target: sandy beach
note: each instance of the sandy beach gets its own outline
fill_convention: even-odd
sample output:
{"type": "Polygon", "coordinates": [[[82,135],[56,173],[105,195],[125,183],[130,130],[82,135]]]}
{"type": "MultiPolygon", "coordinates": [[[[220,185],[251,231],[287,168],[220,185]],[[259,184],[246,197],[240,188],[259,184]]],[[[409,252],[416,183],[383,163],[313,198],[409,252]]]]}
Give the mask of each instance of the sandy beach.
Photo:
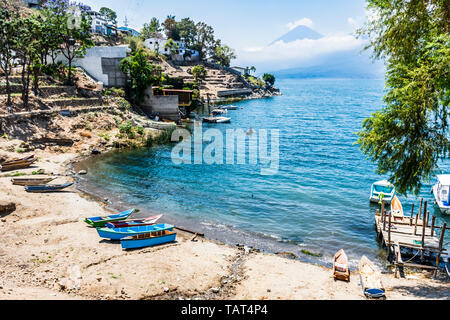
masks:
{"type": "MultiPolygon", "coordinates": [[[[296,300],[337,299],[364,300],[358,274],[353,270],[350,283],[333,281],[331,269],[271,254],[261,253],[246,247],[230,246],[198,237],[192,241],[193,235],[179,231],[175,243],[140,250],[124,251],[118,243],[100,240],[95,229],[89,227],[83,222],[83,218],[110,214],[103,203],[95,201],[72,187],[61,193],[43,194],[25,193],[23,186],[12,186],[11,179],[3,174],[0,180],[0,201],[16,203],[16,211],[0,218],[1,240],[0,259],[0,299],[52,299],[244,299],[269,300],[284,299],[296,300]]],[[[408,274],[405,279],[396,279],[393,274],[383,274],[383,281],[387,291],[387,299],[449,299],[450,284],[442,280],[433,280],[429,273],[408,274]]],[[[73,177],[64,176],[70,171],[68,165],[80,155],[73,153],[59,153],[37,150],[36,155],[39,159],[33,168],[21,171],[28,173],[42,168],[48,174],[61,175],[54,183],[73,182],[73,177]]]]}

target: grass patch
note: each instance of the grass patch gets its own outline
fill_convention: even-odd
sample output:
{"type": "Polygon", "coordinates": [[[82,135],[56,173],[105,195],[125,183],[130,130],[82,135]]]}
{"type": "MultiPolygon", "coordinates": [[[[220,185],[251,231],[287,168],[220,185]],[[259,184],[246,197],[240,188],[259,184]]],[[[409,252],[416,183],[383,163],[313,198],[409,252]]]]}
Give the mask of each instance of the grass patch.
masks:
{"type": "Polygon", "coordinates": [[[310,256],[317,257],[322,257],[323,255],[319,253],[314,253],[307,250],[301,250],[302,253],[310,256]]]}

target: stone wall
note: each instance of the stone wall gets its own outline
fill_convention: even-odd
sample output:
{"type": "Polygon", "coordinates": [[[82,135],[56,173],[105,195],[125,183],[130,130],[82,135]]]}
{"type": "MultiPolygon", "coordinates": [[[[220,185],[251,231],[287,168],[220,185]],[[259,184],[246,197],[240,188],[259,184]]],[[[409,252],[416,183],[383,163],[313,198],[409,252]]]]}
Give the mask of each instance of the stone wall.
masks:
{"type": "Polygon", "coordinates": [[[142,109],[147,115],[152,117],[159,113],[162,118],[175,121],[181,120],[181,114],[179,108],[179,98],[177,95],[169,96],[157,96],[153,95],[152,89],[150,86],[146,91],[146,97],[144,101],[141,106],[142,109]]]}

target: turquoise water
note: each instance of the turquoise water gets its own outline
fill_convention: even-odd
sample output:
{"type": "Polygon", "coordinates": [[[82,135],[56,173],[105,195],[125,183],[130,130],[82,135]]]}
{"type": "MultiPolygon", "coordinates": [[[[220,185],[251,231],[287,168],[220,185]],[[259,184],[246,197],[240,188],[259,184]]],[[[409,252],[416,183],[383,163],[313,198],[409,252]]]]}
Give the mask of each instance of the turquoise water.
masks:
{"type": "MultiPolygon", "coordinates": [[[[260,175],[260,165],[174,165],[171,159],[172,146],[163,146],[145,150],[111,153],[91,160],[88,178],[91,185],[101,187],[105,195],[118,206],[125,207],[130,204],[143,210],[141,215],[158,212],[165,213],[166,220],[205,233],[208,237],[234,244],[246,244],[271,252],[290,251],[305,259],[301,251],[306,250],[324,255],[318,259],[328,262],[337,250],[344,248],[353,262],[358,261],[363,254],[371,258],[377,257],[381,252],[374,226],[374,216],[377,206],[369,204],[370,184],[383,178],[375,174],[375,166],[366,159],[355,143],[363,119],[380,108],[384,85],[384,80],[310,79],[288,79],[277,81],[284,96],[260,100],[245,101],[237,104],[243,109],[227,113],[232,119],[232,124],[203,125],[204,129],[213,127],[224,131],[231,128],[276,129],[280,130],[280,161],[278,174],[267,176],[260,175]]],[[[443,217],[435,206],[431,205],[430,212],[437,216],[439,223],[450,222],[449,217],[443,217]]],[[[424,186],[421,196],[432,202],[431,183],[424,186]]],[[[407,213],[417,198],[401,198],[407,213]]],[[[449,172],[450,165],[447,161],[443,166],[444,171],[449,172]]]]}

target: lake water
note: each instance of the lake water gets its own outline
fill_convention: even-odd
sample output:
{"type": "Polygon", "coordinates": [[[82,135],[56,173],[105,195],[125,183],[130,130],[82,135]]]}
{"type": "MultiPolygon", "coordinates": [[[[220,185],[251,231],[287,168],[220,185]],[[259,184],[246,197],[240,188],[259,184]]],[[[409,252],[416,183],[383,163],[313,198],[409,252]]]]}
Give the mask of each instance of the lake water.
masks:
{"type": "MultiPolygon", "coordinates": [[[[374,213],[378,206],[369,204],[369,195],[371,184],[384,178],[375,174],[375,167],[360,151],[355,142],[363,120],[373,112],[381,108],[384,85],[384,80],[351,79],[285,79],[277,82],[284,96],[260,100],[244,101],[236,104],[242,109],[229,112],[227,116],[232,118],[232,124],[203,125],[204,130],[213,127],[222,130],[238,128],[249,129],[280,129],[280,160],[278,173],[270,176],[260,175],[260,165],[182,165],[175,165],[171,158],[172,145],[136,151],[116,152],[93,158],[89,161],[89,174],[84,181],[108,198],[117,206],[123,208],[130,206],[141,209],[140,216],[160,212],[165,214],[166,221],[205,233],[207,237],[233,244],[244,244],[272,252],[289,251],[304,259],[311,258],[301,252],[305,250],[323,255],[316,260],[328,264],[337,250],[344,247],[354,267],[363,254],[375,259],[383,251],[376,239],[374,224],[374,213]]],[[[431,213],[436,215],[439,224],[450,219],[441,215],[437,207],[433,205],[431,190],[432,183],[424,185],[421,196],[429,200],[431,213]]],[[[401,198],[406,214],[410,211],[412,203],[419,204],[415,197],[401,198]]],[[[443,171],[450,172],[450,165],[447,161],[442,166],[443,171]]]]}

